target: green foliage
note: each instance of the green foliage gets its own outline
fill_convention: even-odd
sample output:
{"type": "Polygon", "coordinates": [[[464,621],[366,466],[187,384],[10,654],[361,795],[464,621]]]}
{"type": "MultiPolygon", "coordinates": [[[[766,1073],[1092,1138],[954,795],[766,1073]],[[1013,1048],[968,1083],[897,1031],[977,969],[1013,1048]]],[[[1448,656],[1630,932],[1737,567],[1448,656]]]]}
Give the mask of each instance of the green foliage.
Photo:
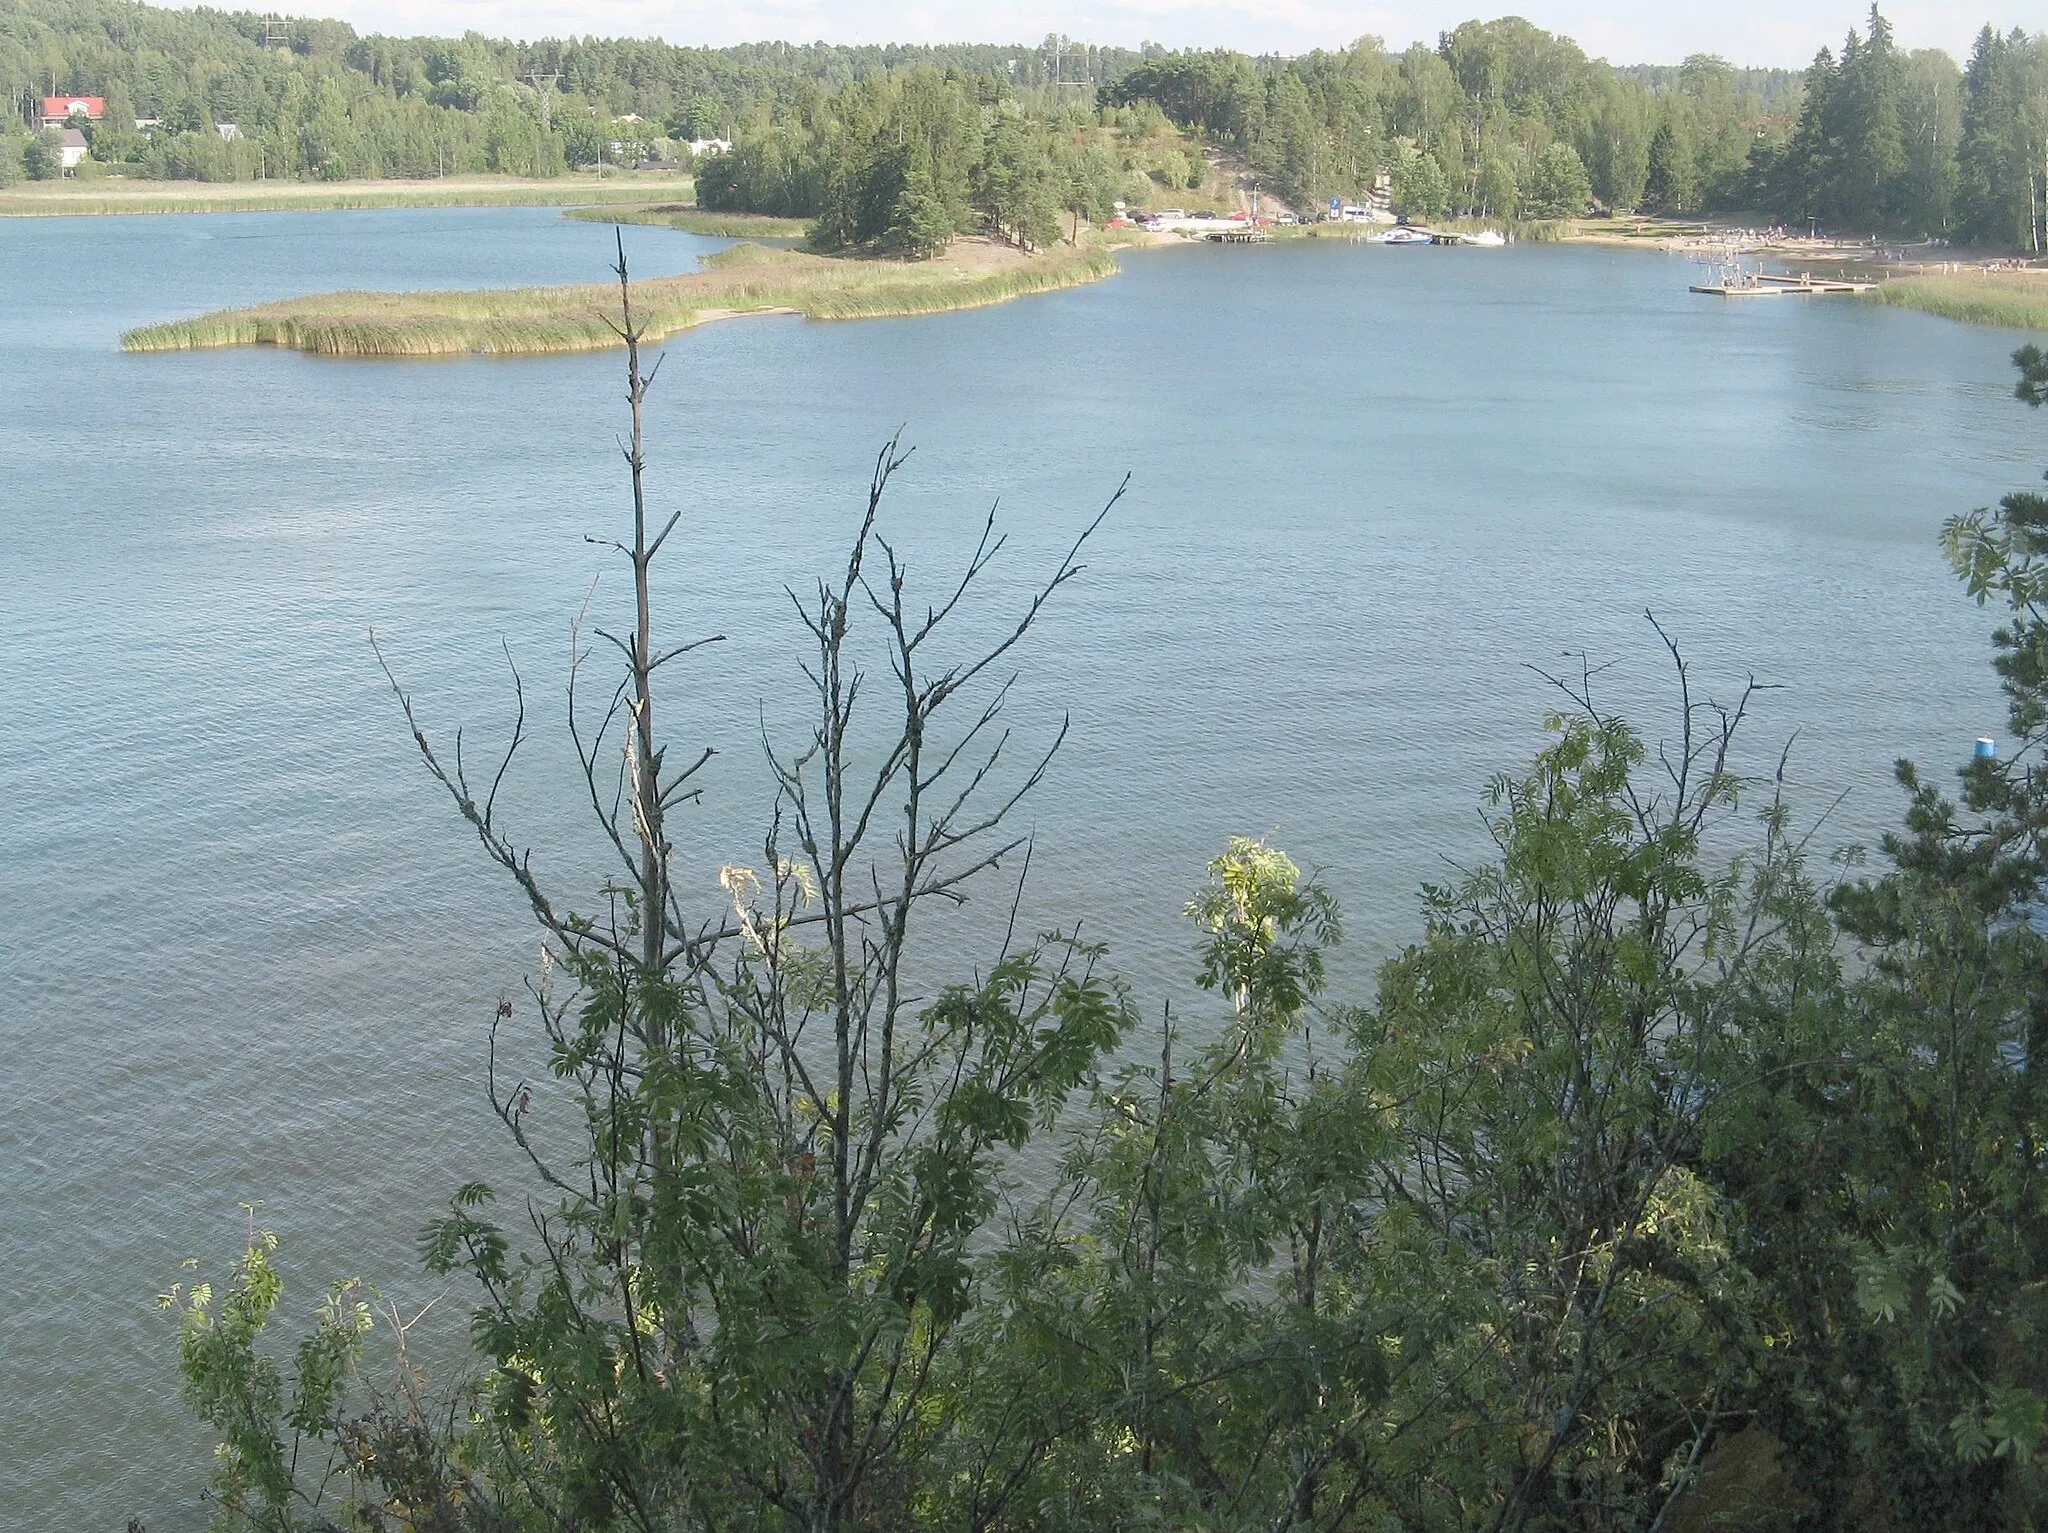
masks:
{"type": "Polygon", "coordinates": [[[1963,80],[1962,135],[1956,175],[1956,198],[1961,228],[1977,239],[2039,253],[2048,242],[2039,201],[2048,191],[2048,171],[2035,151],[2044,95],[2048,95],[2048,39],[2016,30],[2003,35],[1987,25],[1977,38],[1963,80]]]}
{"type": "Polygon", "coordinates": [[[811,243],[824,249],[882,245],[919,258],[938,254],[968,224],[972,173],[982,148],[980,104],[966,83],[927,69],[875,77],[842,93],[833,103],[834,118],[824,134],[823,163],[818,170],[822,191],[811,243]]]}
{"type": "Polygon", "coordinates": [[[199,1278],[173,1287],[158,1298],[160,1307],[177,1315],[184,1398],[194,1414],[220,1434],[212,1485],[221,1529],[256,1528],[280,1533],[325,1522],[319,1508],[343,1466],[335,1441],[341,1426],[341,1409],[373,1322],[368,1300],[354,1281],[333,1286],[315,1313],[313,1329],[297,1346],[289,1389],[277,1359],[259,1348],[284,1290],[272,1257],[279,1242],[269,1231],[253,1236],[223,1290],[199,1278]],[[302,1450],[321,1461],[317,1471],[301,1467],[302,1450]]]}
{"type": "MultiPolygon", "coordinates": [[[[492,170],[543,177],[607,158],[613,120],[630,113],[690,138],[802,117],[826,97],[897,69],[934,71],[1029,91],[1051,77],[1055,52],[989,44],[921,48],[762,44],[719,50],[674,46],[649,40],[574,38],[515,43],[470,33],[460,38],[360,36],[345,23],[293,18],[287,50],[264,46],[265,22],[258,13],[154,8],[108,0],[19,0],[0,11],[0,78],[106,95],[123,160],[137,160],[151,176],[216,180],[428,177],[492,170]],[[557,76],[544,114],[534,73],[557,76]],[[135,142],[128,141],[137,117],[159,121],[135,142]],[[225,145],[213,129],[234,122],[241,136],[225,145]]],[[[1085,50],[1096,76],[1136,63],[1135,52],[1106,48],[1085,50]]],[[[815,217],[819,207],[778,205],[757,210],[815,217]]]]}
{"type": "Polygon", "coordinates": [[[1155,101],[1175,123],[1237,145],[1250,157],[1262,180],[1301,206],[1321,206],[1332,194],[1353,201],[1368,195],[1382,172],[1403,177],[1403,141],[1435,157],[1444,183],[1440,205],[1433,186],[1418,187],[1417,210],[1501,214],[1505,172],[1526,189],[1544,152],[1554,144],[1569,144],[1587,170],[1593,196],[1610,205],[1633,205],[1643,196],[1653,136],[1682,137],[1685,185],[1711,186],[1716,200],[1734,193],[1756,134],[1782,138],[1790,103],[1784,72],[1733,70],[1717,59],[1695,58],[1676,70],[1618,70],[1587,58],[1576,45],[1513,17],[1491,22],[1468,22],[1443,35],[1435,50],[1421,44],[1395,56],[1369,38],[1338,54],[1317,53],[1291,60],[1255,60],[1231,53],[1171,54],[1132,70],[1103,93],[1106,103],[1155,101]]]}
{"type": "MultiPolygon", "coordinates": [[[[542,178],[612,159],[611,141],[654,142],[615,123],[629,112],[680,137],[730,134],[735,148],[701,166],[704,207],[817,220],[830,240],[919,251],[935,248],[945,210],[971,223],[975,167],[998,104],[1036,124],[1059,182],[1057,139],[1084,118],[1117,159],[1121,187],[1136,173],[1170,193],[1202,185],[1204,159],[1175,129],[1240,148],[1265,187],[1303,207],[1363,198],[1402,164],[1401,139],[1436,158],[1444,183],[1441,212],[1499,211],[1478,183],[1499,160],[1526,192],[1546,153],[1567,144],[1585,167],[1592,201],[1689,213],[1762,206],[1788,218],[1964,237],[2039,250],[2048,239],[2048,174],[2032,149],[2048,83],[2042,39],[1985,29],[1965,71],[1939,52],[1900,53],[1880,13],[1805,72],[1740,70],[1704,54],[1673,67],[1614,68],[1518,18],[1468,23],[1395,56],[1368,37],[1341,52],[1258,60],[1228,51],[1142,54],[1074,45],[853,48],[770,44],[715,50],[592,38],[532,42],[360,36],[341,22],[292,21],[289,50],[262,47],[262,19],[248,13],[158,10],[105,0],[21,0],[0,15],[0,74],[108,96],[109,118],[95,129],[94,159],[173,179],[428,177],[487,171],[542,178]],[[1080,57],[1096,90],[1096,116],[1045,83],[1080,57]],[[558,76],[544,106],[534,74],[558,76]]],[[[1055,186],[1051,206],[1078,215],[1084,204],[1055,186]]]]}
{"type": "Polygon", "coordinates": [[[2043,229],[2035,205],[2048,187],[2048,176],[2027,147],[2048,96],[2048,59],[2042,38],[1983,29],[1965,72],[1944,54],[1927,50],[1902,55],[1883,16],[1873,6],[1864,35],[1850,30],[1839,57],[1824,48],[1806,73],[1804,99],[1796,127],[1784,147],[1754,157],[1750,194],[1792,218],[1838,224],[1857,230],[1894,229],[1922,236],[1950,233],[1995,246],[2042,249],[2043,229]]]}
{"type": "Polygon", "coordinates": [[[1490,1425],[1473,1436],[1470,1492],[1509,1509],[1507,1525],[1553,1526],[1604,1505],[1622,1526],[1648,1526],[1685,1486],[1669,1472],[1710,1436],[1715,1397],[1743,1374],[1750,1285],[1730,1246],[1728,1202],[1697,1163],[1715,1114],[1726,1109],[1745,1022],[1827,975],[1825,921],[1773,803],[1755,851],[1717,870],[1702,863],[1701,843],[1732,831],[1741,789],[1728,764],[1741,705],[1723,713],[1688,702],[1661,794],[1638,782],[1642,742],[1583,694],[1531,775],[1494,784],[1496,865],[1429,897],[1429,937],[1385,973],[1371,1038],[1384,1093],[1407,1102],[1400,1162],[1421,1191],[1414,1208],[1474,1282],[1464,1298],[1474,1366],[1457,1384],[1458,1407],[1490,1425]]]}
{"type": "Polygon", "coordinates": [[[1323,983],[1322,949],[1338,940],[1340,929],[1334,902],[1317,884],[1302,885],[1299,869],[1287,856],[1264,843],[1234,836],[1225,854],[1210,865],[1211,883],[1185,909],[1205,936],[1197,982],[1228,997],[1246,1037],[1239,1045],[1256,1054],[1269,1054],[1323,983]]]}
{"type": "Polygon", "coordinates": [[[1798,198],[1798,212],[1806,217],[1845,221],[1857,228],[1875,228],[1892,220],[1899,213],[1905,190],[1901,179],[1907,164],[1900,127],[1905,63],[1893,44],[1890,27],[1873,5],[1867,37],[1850,30],[1838,60],[1824,48],[1806,75],[1806,100],[1786,154],[1776,167],[1779,199],[1798,198]]]}
{"type": "MultiPolygon", "coordinates": [[[[1675,214],[1764,208],[1786,218],[1926,235],[1950,234],[2039,251],[2048,243],[2048,172],[2032,148],[2048,96],[2048,45],[2022,32],[1980,35],[1967,72],[1938,51],[1899,52],[1884,17],[1873,7],[1863,32],[1850,31],[1840,55],[1824,49],[1802,79],[1786,71],[1739,70],[1713,55],[1695,55],[1677,66],[1618,69],[1587,59],[1575,45],[1514,18],[1465,25],[1394,57],[1368,38],[1344,52],[1269,62],[1226,52],[1166,55],[1130,71],[1102,94],[1107,103],[1154,102],[1176,123],[1241,147],[1267,183],[1302,206],[1364,196],[1382,171],[1402,176],[1401,138],[1438,157],[1446,185],[1444,212],[1499,210],[1500,201],[1479,191],[1492,159],[1506,164],[1528,196],[1541,162],[1558,146],[1570,147],[1585,170],[1590,201],[1616,206],[1648,205],[1675,214]]],[[[1416,207],[1437,211],[1432,187],[1423,187],[1416,207]]],[[[1487,188],[1496,195],[1505,183],[1496,169],[1487,188]]]]}
{"type": "Polygon", "coordinates": [[[1028,251],[1057,241],[1061,191],[1043,130],[1015,115],[1001,112],[991,124],[975,179],[974,206],[983,214],[992,232],[1028,251]]]}
{"type": "Polygon", "coordinates": [[[28,178],[34,180],[53,180],[62,175],[61,147],[57,134],[47,131],[30,137],[22,149],[22,163],[28,178]]]}
{"type": "Polygon", "coordinates": [[[2048,946],[2029,918],[2042,889],[2039,789],[2027,764],[2044,739],[2040,657],[2048,644],[2033,606],[2048,499],[2013,494],[1996,510],[1953,519],[1943,543],[1958,576],[1976,600],[2007,605],[2011,621],[1994,635],[2014,740],[2011,759],[1966,767],[1958,804],[1900,762],[1908,809],[1903,828],[1884,838],[1885,870],[1832,892],[1835,927],[1856,945],[1854,977],[1835,1004],[1792,1029],[1758,1067],[1786,1072],[1746,1148],[1731,1151],[1723,1173],[1744,1201],[1746,1250],[1785,1339],[1761,1356],[1762,1416],[1787,1449],[1794,1480],[1821,1506],[1855,1489],[1896,1524],[1948,1528],[2034,1525],[2048,1509],[2048,1488],[2035,1463],[2042,1446],[2040,1288],[2048,1255],[2048,1204],[2038,1148],[2046,1115],[2038,1062],[2048,1054],[2048,997],[2040,982],[2048,946]]]}
{"type": "Polygon", "coordinates": [[[803,603],[812,724],[789,748],[768,748],[777,806],[761,872],[734,864],[719,872],[724,908],[689,916],[668,876],[667,812],[688,802],[703,755],[676,767],[653,736],[649,568],[666,535],[651,537],[641,492],[644,325],[629,304],[623,256],[618,269],[633,418],[635,632],[624,688],[634,708],[570,716],[592,790],[622,743],[632,757],[630,805],[590,800],[622,866],[592,919],[572,914],[541,889],[457,764],[449,771],[414,724],[426,765],[530,900],[547,944],[530,1047],[541,1072],[491,1098],[537,1176],[517,1216],[501,1224],[492,1188],[466,1185],[422,1243],[429,1267],[474,1281],[476,1342],[492,1371],[476,1430],[555,1526],[661,1528],[906,1526],[951,1474],[964,1332],[984,1275],[1011,1243],[1003,1210],[1014,1160],[1051,1131],[1119,1041],[1129,1019],[1120,989],[1095,974],[1096,950],[1053,935],[1023,946],[1004,935],[987,962],[953,983],[927,974],[925,929],[1016,850],[1001,821],[1043,771],[1043,761],[1008,782],[1003,743],[990,735],[1006,689],[981,677],[1028,633],[1047,600],[1077,574],[1078,541],[991,650],[944,658],[952,616],[1000,546],[991,533],[938,600],[920,603],[876,519],[902,454],[884,450],[844,568],[803,603]],[[864,666],[879,652],[893,675],[890,712],[870,712],[864,666]]]}
{"type": "Polygon", "coordinates": [[[1569,218],[1583,215],[1591,207],[1592,193],[1589,177],[1576,151],[1568,144],[1559,143],[1549,146],[1537,160],[1524,206],[1525,213],[1532,218],[1569,218]]]}
{"type": "MultiPolygon", "coordinates": [[[[2015,387],[2015,397],[2037,409],[2048,400],[2048,355],[2030,343],[2015,351],[2012,360],[2021,377],[2015,387]]],[[[1969,576],[1971,593],[1982,601],[1990,587],[1980,584],[1977,561],[1973,556],[1966,566],[1971,572],[1969,576]]]]}
{"type": "Polygon", "coordinates": [[[1392,204],[1397,213],[1423,219],[1439,217],[1448,210],[1450,199],[1448,184],[1441,165],[1435,155],[1411,148],[1396,162],[1392,175],[1392,204]]]}
{"type": "Polygon", "coordinates": [[[1476,188],[1477,211],[1483,215],[1513,220],[1521,209],[1521,194],[1513,163],[1498,155],[1488,157],[1481,167],[1476,188]]]}
{"type": "Polygon", "coordinates": [[[892,207],[890,223],[886,231],[886,243],[914,258],[927,258],[942,253],[959,230],[959,213],[938,188],[929,169],[920,165],[909,169],[892,207]]]}
{"type": "Polygon", "coordinates": [[[1648,148],[1644,194],[1651,206],[1668,213],[1683,213],[1697,210],[1701,200],[1701,190],[1694,163],[1695,156],[1690,141],[1681,139],[1679,127],[1668,118],[1657,130],[1648,148]]]}
{"type": "MultiPolygon", "coordinates": [[[[1029,251],[1055,242],[1061,213],[1100,222],[1109,217],[1133,157],[1116,132],[1087,125],[1048,122],[1002,103],[996,82],[911,69],[875,76],[836,95],[810,101],[802,114],[745,130],[730,154],[713,157],[698,172],[698,200],[702,207],[812,216],[810,240],[817,249],[883,249],[919,259],[941,253],[954,236],[976,227],[1029,251]]],[[[1188,177],[1186,157],[1171,149],[1165,157],[1180,162],[1173,185],[1188,177]]]]}

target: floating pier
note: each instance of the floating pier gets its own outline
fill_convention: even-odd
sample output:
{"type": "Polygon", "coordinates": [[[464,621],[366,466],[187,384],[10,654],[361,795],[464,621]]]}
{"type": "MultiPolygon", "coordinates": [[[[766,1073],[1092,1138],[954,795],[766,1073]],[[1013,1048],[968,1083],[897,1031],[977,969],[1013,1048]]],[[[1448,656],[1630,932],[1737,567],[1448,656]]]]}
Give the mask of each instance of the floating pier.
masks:
{"type": "Polygon", "coordinates": [[[1793,276],[1759,273],[1743,273],[1719,282],[1690,285],[1690,292],[1728,297],[1834,294],[1857,294],[1873,290],[1878,283],[1830,278],[1816,278],[1809,273],[1793,276]]]}
{"type": "Polygon", "coordinates": [[[1252,244],[1268,242],[1272,238],[1266,230],[1255,228],[1232,228],[1208,231],[1203,237],[1210,242],[1232,244],[1252,244]]]}

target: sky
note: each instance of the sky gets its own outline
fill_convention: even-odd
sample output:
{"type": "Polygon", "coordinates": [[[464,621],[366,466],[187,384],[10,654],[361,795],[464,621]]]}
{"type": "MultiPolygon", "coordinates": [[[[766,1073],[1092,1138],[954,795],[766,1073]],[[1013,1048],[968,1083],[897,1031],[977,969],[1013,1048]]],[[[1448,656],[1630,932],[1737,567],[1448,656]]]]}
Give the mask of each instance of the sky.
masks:
{"type": "MultiPolygon", "coordinates": [[[[1397,49],[1480,15],[1521,14],[1542,28],[1574,38],[1588,54],[1618,63],[1675,63],[1693,52],[1713,52],[1742,65],[1804,67],[1822,44],[1837,47],[1849,25],[1862,26],[1866,0],[1494,0],[1491,4],[1461,0],[323,0],[299,0],[292,10],[339,17],[365,32],[448,35],[470,30],[522,39],[562,35],[657,36],[677,44],[718,46],[771,39],[852,43],[978,41],[1032,43],[1055,31],[1086,42],[1134,46],[1149,39],[1173,47],[1229,47],[1257,53],[1340,47],[1363,34],[1377,35],[1397,49]]],[[[2048,31],[2048,0],[1892,0],[1883,7],[1903,48],[1939,47],[1962,59],[1982,24],[2048,31]]]]}

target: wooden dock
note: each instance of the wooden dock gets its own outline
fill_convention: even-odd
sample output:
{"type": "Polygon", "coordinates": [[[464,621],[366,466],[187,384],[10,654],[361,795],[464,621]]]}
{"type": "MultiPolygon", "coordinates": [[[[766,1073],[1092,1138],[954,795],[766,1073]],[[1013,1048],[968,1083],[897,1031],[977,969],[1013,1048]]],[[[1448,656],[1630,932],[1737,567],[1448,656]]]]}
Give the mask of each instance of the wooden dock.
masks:
{"type": "Polygon", "coordinates": [[[1690,285],[1690,292],[1728,297],[1839,294],[1857,294],[1873,290],[1879,284],[1845,279],[1815,278],[1810,273],[1793,276],[1760,273],[1725,282],[1690,285]]]}

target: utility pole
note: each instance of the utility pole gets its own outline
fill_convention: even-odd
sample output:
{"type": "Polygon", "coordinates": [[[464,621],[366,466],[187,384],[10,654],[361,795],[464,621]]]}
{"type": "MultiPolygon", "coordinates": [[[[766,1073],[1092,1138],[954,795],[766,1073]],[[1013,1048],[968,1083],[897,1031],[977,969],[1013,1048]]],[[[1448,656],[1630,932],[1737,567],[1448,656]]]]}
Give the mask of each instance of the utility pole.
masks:
{"type": "Polygon", "coordinates": [[[272,12],[264,16],[264,47],[290,52],[289,27],[285,17],[281,14],[272,12]]]}

